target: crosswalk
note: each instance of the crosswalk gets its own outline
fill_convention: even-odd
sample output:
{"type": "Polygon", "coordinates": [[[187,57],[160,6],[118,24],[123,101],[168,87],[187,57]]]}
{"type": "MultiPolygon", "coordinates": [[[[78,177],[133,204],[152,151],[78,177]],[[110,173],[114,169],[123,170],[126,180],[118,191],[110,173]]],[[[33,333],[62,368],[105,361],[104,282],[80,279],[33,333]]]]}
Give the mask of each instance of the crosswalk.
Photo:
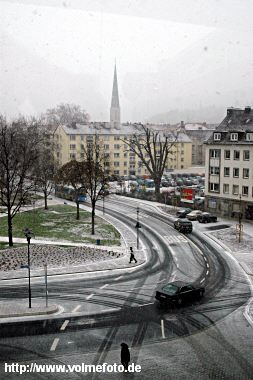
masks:
{"type": "Polygon", "coordinates": [[[169,244],[182,243],[188,243],[188,241],[184,236],[180,235],[173,235],[169,236],[164,236],[164,237],[167,241],[169,244]]]}

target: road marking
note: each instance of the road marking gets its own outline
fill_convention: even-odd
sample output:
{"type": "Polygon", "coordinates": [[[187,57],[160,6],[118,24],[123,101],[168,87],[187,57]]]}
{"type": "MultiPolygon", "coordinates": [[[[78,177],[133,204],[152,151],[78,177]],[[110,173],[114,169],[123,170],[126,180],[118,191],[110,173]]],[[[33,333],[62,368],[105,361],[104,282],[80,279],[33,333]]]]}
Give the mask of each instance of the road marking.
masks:
{"type": "Polygon", "coordinates": [[[206,267],[209,268],[209,264],[207,262],[206,267]]]}
{"type": "Polygon", "coordinates": [[[206,273],[207,276],[209,273],[209,269],[206,273]]]}
{"type": "Polygon", "coordinates": [[[59,338],[55,338],[52,345],[50,349],[50,351],[55,351],[57,344],[58,346],[59,338]]]}
{"type": "Polygon", "coordinates": [[[109,285],[107,284],[106,284],[102,286],[101,285],[100,289],[103,289],[109,285]]]}
{"type": "Polygon", "coordinates": [[[208,258],[204,257],[204,260],[207,261],[207,259],[208,258]]]}
{"type": "Polygon", "coordinates": [[[90,295],[86,297],[86,300],[88,300],[93,297],[94,294],[90,294],[90,295]]]}
{"type": "Polygon", "coordinates": [[[69,320],[65,320],[60,329],[61,331],[65,330],[65,329],[67,326],[69,322],[69,320]]]}
{"type": "Polygon", "coordinates": [[[122,275],[118,277],[114,280],[118,280],[122,278],[124,276],[122,275]]]}
{"type": "Polygon", "coordinates": [[[199,282],[201,283],[205,281],[205,278],[204,278],[199,282]]]}
{"type": "Polygon", "coordinates": [[[174,236],[164,236],[164,237],[167,241],[169,244],[178,243],[188,243],[188,241],[184,236],[178,235],[177,236],[173,235],[174,236]]]}
{"type": "Polygon", "coordinates": [[[78,311],[76,310],[80,310],[78,309],[82,306],[81,305],[77,305],[72,312],[74,313],[78,311]]]}
{"type": "Polygon", "coordinates": [[[164,321],[162,318],[161,323],[161,328],[162,338],[165,339],[164,326],[164,321]]]}

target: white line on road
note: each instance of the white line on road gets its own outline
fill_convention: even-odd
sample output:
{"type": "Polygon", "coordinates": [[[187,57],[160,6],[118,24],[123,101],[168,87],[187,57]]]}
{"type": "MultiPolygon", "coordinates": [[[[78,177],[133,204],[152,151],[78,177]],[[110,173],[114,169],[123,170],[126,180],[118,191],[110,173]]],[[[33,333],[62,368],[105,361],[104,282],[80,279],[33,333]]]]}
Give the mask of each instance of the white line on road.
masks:
{"type": "Polygon", "coordinates": [[[67,326],[69,322],[69,320],[65,320],[60,329],[61,331],[65,330],[65,329],[67,326]]]}
{"type": "Polygon", "coordinates": [[[100,289],[103,289],[109,285],[107,284],[106,284],[102,286],[101,285],[100,289]]]}
{"type": "Polygon", "coordinates": [[[207,262],[206,267],[209,268],[209,264],[207,262]]]}
{"type": "Polygon", "coordinates": [[[162,338],[165,339],[164,326],[164,321],[162,318],[161,323],[161,328],[162,338]]]}
{"type": "Polygon", "coordinates": [[[204,260],[207,261],[207,259],[208,258],[204,257],[204,260]]]}
{"type": "Polygon", "coordinates": [[[199,282],[201,283],[205,281],[205,278],[204,278],[199,282]]]}
{"type": "Polygon", "coordinates": [[[206,273],[207,276],[209,273],[209,269],[206,273]]]}
{"type": "Polygon", "coordinates": [[[122,275],[118,277],[114,280],[118,280],[122,278],[124,276],[122,275]]]}
{"type": "Polygon", "coordinates": [[[73,310],[72,312],[74,313],[78,311],[81,306],[82,305],[77,305],[73,310]]]}
{"type": "Polygon", "coordinates": [[[94,294],[90,294],[90,295],[86,297],[86,300],[88,300],[93,297],[94,294]]]}
{"type": "Polygon", "coordinates": [[[58,346],[59,338],[55,338],[52,345],[50,349],[50,351],[55,351],[57,344],[58,346]]]}

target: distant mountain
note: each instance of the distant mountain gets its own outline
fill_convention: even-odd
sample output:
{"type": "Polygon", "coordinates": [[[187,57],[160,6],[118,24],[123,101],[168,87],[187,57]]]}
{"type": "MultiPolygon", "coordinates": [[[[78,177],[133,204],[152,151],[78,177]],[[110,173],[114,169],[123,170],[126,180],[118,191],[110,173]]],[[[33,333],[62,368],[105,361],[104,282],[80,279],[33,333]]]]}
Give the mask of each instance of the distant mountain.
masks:
{"type": "Polygon", "coordinates": [[[220,107],[208,106],[210,107],[203,107],[196,109],[175,109],[168,112],[157,114],[150,117],[147,121],[155,123],[168,123],[173,124],[178,123],[183,120],[185,123],[190,122],[198,122],[215,123],[213,124],[220,123],[226,115],[226,108],[220,107]]]}

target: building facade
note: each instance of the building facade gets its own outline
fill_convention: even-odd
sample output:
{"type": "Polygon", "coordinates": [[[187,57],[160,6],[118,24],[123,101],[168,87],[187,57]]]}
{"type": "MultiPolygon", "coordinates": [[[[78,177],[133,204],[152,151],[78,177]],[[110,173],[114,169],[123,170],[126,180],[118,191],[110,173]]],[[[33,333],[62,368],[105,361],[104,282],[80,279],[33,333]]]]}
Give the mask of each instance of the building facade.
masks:
{"type": "Polygon", "coordinates": [[[206,198],[206,207],[207,211],[219,213],[224,216],[236,217],[240,214],[245,218],[253,220],[253,111],[249,106],[244,109],[229,108],[225,118],[211,135],[207,142],[206,155],[206,186],[205,190],[206,198]]]}
{"type": "MultiPolygon", "coordinates": [[[[89,125],[59,126],[54,133],[54,137],[56,149],[56,154],[59,165],[62,165],[73,159],[80,160],[85,159],[84,151],[88,143],[94,142],[94,137],[96,134],[105,156],[105,166],[111,174],[119,176],[130,175],[148,175],[147,169],[143,165],[135,153],[129,151],[129,146],[124,141],[129,139],[138,130],[138,124],[122,124],[121,129],[112,129],[108,123],[90,123],[89,125]]],[[[170,154],[167,161],[166,170],[187,168],[191,166],[191,160],[192,152],[191,148],[192,144],[188,136],[183,133],[178,133],[176,142],[172,133],[171,138],[172,145],[170,154]]]]}

